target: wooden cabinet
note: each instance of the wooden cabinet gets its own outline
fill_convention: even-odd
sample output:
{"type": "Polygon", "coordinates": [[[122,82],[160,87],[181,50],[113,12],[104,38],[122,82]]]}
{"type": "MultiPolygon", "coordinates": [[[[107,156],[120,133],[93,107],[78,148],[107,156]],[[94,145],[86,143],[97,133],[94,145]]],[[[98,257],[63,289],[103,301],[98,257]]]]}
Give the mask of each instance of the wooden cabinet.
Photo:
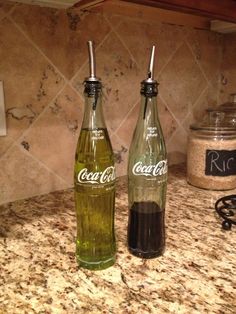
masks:
{"type": "Polygon", "coordinates": [[[75,6],[83,8],[101,5],[107,6],[112,5],[115,7],[123,7],[125,11],[127,7],[125,4],[132,4],[134,9],[137,10],[137,6],[142,8],[139,10],[146,10],[147,8],[151,8],[155,10],[158,8],[166,11],[185,14],[188,15],[201,17],[206,19],[209,21],[213,20],[217,20],[229,22],[236,23],[236,0],[78,0],[75,6]]]}
{"type": "Polygon", "coordinates": [[[236,0],[125,0],[125,1],[154,7],[181,12],[188,13],[200,16],[203,16],[211,19],[215,19],[232,22],[236,22],[236,0]]]}

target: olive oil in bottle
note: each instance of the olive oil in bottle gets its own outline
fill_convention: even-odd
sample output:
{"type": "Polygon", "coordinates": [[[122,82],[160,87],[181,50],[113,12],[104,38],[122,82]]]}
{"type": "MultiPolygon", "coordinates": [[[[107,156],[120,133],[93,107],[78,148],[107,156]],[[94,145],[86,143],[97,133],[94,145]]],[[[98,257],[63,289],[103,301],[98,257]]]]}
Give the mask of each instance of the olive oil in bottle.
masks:
{"type": "Polygon", "coordinates": [[[100,81],[95,74],[95,63],[93,45],[91,41],[88,42],[90,61],[90,77],[85,79],[84,85],[85,107],[83,120],[80,134],[77,146],[74,173],[75,199],[77,222],[76,257],[79,265],[85,268],[97,270],[106,268],[114,264],[116,249],[114,227],[115,191],[115,178],[114,157],[111,144],[103,116],[102,105],[102,86],[100,81]]]}

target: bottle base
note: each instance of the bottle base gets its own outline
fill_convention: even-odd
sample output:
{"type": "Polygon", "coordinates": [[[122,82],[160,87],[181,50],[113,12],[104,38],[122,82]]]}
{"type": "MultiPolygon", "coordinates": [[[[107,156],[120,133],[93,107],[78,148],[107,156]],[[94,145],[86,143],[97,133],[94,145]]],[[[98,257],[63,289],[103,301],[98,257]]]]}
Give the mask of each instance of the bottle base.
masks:
{"type": "Polygon", "coordinates": [[[165,250],[166,249],[162,248],[157,251],[146,252],[138,250],[139,249],[134,249],[129,247],[129,249],[128,247],[130,253],[135,256],[141,258],[147,259],[151,259],[159,257],[163,255],[165,250]]]}
{"type": "Polygon", "coordinates": [[[115,263],[115,256],[112,257],[106,260],[99,261],[93,262],[84,260],[77,256],[76,258],[78,263],[79,267],[85,268],[91,270],[102,270],[107,268],[111,266],[115,263]]]}

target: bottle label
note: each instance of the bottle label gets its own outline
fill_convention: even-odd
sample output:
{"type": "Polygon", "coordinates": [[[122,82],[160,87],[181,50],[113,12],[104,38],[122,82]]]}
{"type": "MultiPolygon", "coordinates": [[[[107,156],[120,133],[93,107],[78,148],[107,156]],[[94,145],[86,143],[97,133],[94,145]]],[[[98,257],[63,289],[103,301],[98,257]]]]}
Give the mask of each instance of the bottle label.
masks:
{"type": "Polygon", "coordinates": [[[236,150],[206,150],[205,167],[205,175],[210,176],[222,176],[220,177],[227,176],[236,175],[236,150]]]}
{"type": "Polygon", "coordinates": [[[141,161],[136,163],[133,167],[132,171],[134,175],[154,176],[159,176],[163,175],[167,173],[167,160],[161,160],[155,165],[146,165],[141,162],[141,161]]]}
{"type": "Polygon", "coordinates": [[[103,140],[104,138],[104,131],[102,130],[92,130],[92,135],[91,140],[103,140]]]}
{"type": "Polygon", "coordinates": [[[157,127],[148,127],[147,130],[147,138],[157,137],[158,136],[157,127]]]}
{"type": "Polygon", "coordinates": [[[78,183],[85,183],[98,184],[102,184],[109,183],[115,180],[115,167],[113,166],[108,166],[104,171],[98,172],[89,172],[87,168],[83,168],[82,171],[81,169],[77,176],[78,183]]]}

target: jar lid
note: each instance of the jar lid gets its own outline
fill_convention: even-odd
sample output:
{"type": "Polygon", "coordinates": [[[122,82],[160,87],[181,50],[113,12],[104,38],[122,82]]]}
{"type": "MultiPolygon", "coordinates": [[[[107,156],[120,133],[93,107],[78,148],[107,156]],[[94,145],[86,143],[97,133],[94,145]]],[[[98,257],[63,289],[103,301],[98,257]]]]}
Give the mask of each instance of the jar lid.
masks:
{"type": "Polygon", "coordinates": [[[236,134],[236,126],[231,123],[226,119],[226,112],[218,109],[207,109],[207,114],[205,118],[203,121],[189,125],[191,130],[196,130],[210,132],[224,134],[236,134]]]}
{"type": "Polygon", "coordinates": [[[229,102],[224,103],[219,106],[220,111],[221,110],[228,111],[234,111],[236,114],[236,93],[232,93],[231,95],[230,93],[230,98],[229,102]]]}

